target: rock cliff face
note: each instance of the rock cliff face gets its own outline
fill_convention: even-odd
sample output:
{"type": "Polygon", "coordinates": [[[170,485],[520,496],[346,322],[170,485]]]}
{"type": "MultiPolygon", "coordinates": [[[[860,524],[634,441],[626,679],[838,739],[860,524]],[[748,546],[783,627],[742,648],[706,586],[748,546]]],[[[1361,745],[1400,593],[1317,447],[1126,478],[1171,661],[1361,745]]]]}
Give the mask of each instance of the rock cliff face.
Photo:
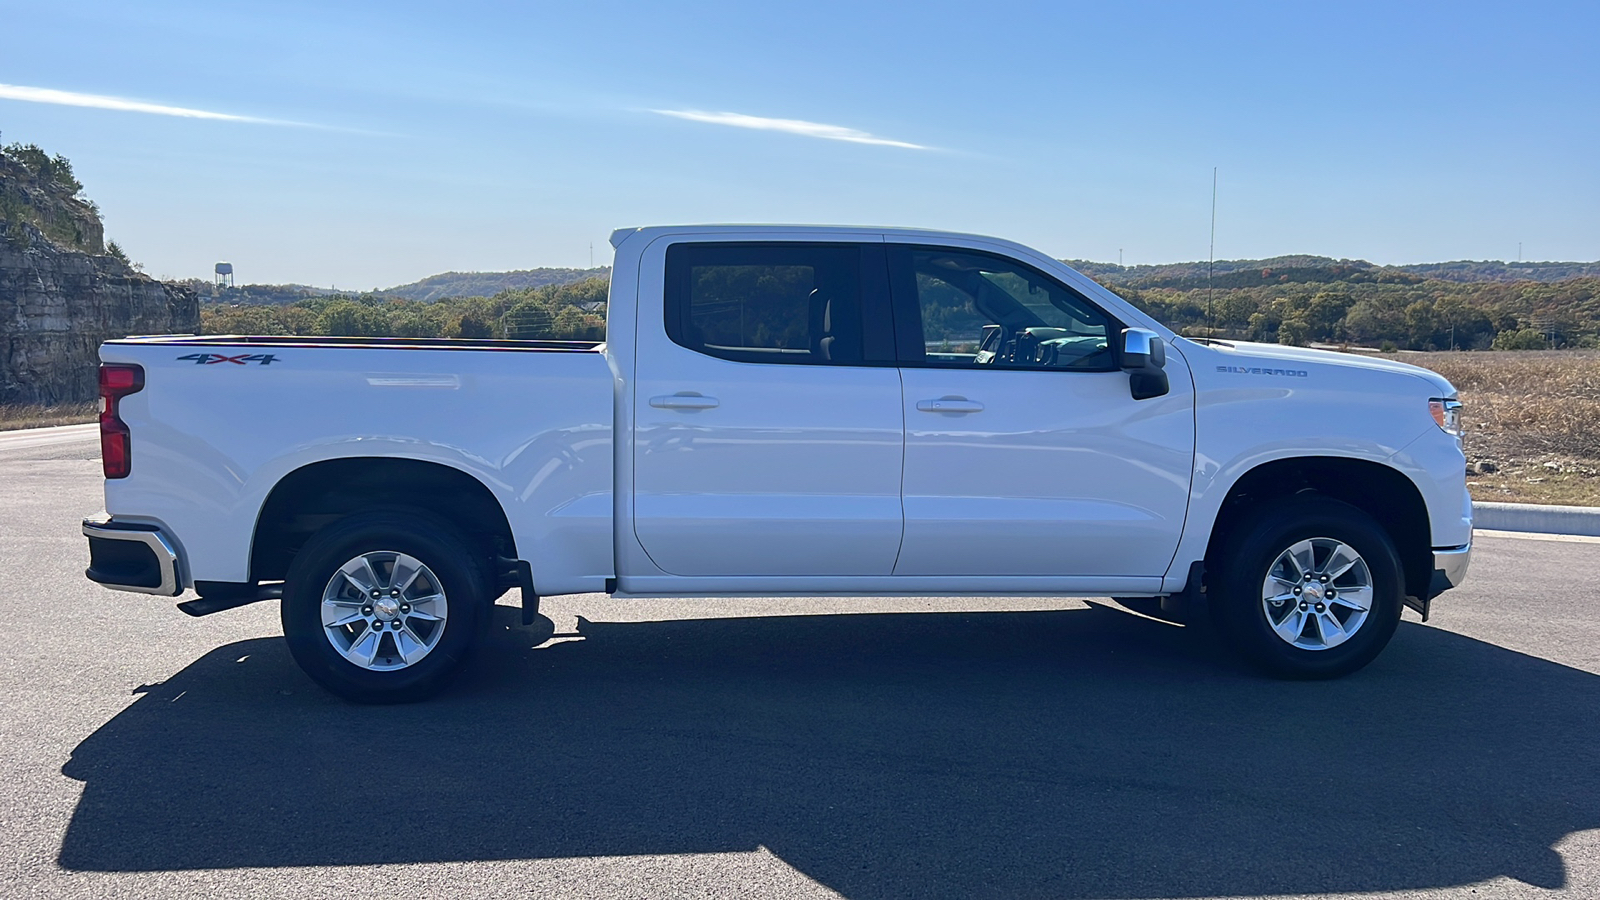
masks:
{"type": "Polygon", "coordinates": [[[64,178],[41,154],[24,155],[14,146],[0,152],[0,403],[56,403],[93,399],[96,395],[97,346],[104,340],[135,334],[198,332],[198,301],[191,290],[157,281],[133,269],[124,258],[107,254],[103,241],[103,227],[93,206],[76,197],[77,188],[68,167],[64,178]]]}

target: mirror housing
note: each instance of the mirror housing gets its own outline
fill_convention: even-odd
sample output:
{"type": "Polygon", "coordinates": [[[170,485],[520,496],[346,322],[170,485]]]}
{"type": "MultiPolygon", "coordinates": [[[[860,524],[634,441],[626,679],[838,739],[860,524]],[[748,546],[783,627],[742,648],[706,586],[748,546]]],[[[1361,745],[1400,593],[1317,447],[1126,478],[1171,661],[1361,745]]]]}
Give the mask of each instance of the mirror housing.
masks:
{"type": "Polygon", "coordinates": [[[1164,368],[1166,359],[1164,341],[1153,331],[1140,328],[1125,328],[1122,333],[1123,342],[1120,366],[1130,375],[1130,391],[1134,400],[1143,400],[1166,395],[1170,390],[1170,383],[1164,368]]]}

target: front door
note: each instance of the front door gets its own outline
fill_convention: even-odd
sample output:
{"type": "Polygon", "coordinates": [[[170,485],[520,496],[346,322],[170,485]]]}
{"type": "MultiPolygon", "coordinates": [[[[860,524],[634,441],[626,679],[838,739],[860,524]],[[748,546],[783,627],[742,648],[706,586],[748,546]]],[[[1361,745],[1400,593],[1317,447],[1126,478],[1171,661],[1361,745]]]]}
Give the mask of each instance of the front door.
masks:
{"type": "Polygon", "coordinates": [[[1110,342],[1120,337],[1120,325],[1077,292],[1040,271],[1000,255],[960,248],[889,244],[889,255],[900,341],[906,434],[904,485],[905,533],[895,575],[1129,577],[1162,575],[1167,571],[1183,529],[1194,449],[1193,394],[1182,360],[1169,353],[1170,394],[1138,402],[1131,398],[1128,375],[1117,368],[1110,342]]]}
{"type": "Polygon", "coordinates": [[[665,321],[639,321],[635,383],[634,517],[636,538],[650,559],[665,573],[684,576],[858,576],[891,574],[901,538],[900,484],[903,443],[900,380],[894,364],[882,244],[876,237],[865,243],[749,243],[681,242],[647,251],[645,265],[661,264],[665,286],[665,321]]]}

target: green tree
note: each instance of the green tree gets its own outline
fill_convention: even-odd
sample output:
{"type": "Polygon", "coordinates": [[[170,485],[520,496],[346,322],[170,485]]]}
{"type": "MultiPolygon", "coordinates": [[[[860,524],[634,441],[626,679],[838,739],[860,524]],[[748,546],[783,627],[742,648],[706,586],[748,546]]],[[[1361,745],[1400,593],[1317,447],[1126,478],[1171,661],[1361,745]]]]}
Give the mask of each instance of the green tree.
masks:
{"type": "Polygon", "coordinates": [[[1320,341],[1335,341],[1343,338],[1343,322],[1354,301],[1348,293],[1342,290],[1325,290],[1317,293],[1308,300],[1303,318],[1307,326],[1310,339],[1320,341]]]}
{"type": "Polygon", "coordinates": [[[1404,307],[1397,296],[1385,295],[1363,298],[1352,304],[1344,319],[1344,327],[1348,337],[1357,343],[1375,344],[1385,340],[1400,341],[1403,337],[1405,318],[1404,307]]]}
{"type": "Polygon", "coordinates": [[[368,304],[341,297],[327,303],[320,311],[315,326],[315,333],[322,335],[339,336],[384,336],[389,334],[388,316],[385,311],[368,304]]]}
{"type": "Polygon", "coordinates": [[[1270,306],[1259,309],[1248,318],[1248,336],[1250,340],[1257,341],[1272,342],[1277,340],[1277,333],[1282,320],[1281,315],[1275,307],[1270,306]]]}
{"type": "Polygon", "coordinates": [[[457,329],[458,337],[472,339],[485,339],[493,337],[493,330],[480,311],[470,310],[460,318],[457,329]]]}
{"type": "Polygon", "coordinates": [[[1546,350],[1548,345],[1544,334],[1534,329],[1523,328],[1509,331],[1503,331],[1496,335],[1491,346],[1496,350],[1546,350]]]}
{"type": "Polygon", "coordinates": [[[3,153],[23,166],[29,173],[40,181],[58,188],[72,195],[79,193],[83,186],[75,177],[70,160],[59,154],[52,157],[36,144],[14,143],[3,148],[3,153]]]}
{"type": "Polygon", "coordinates": [[[1437,330],[1437,325],[1431,300],[1420,299],[1406,306],[1404,313],[1405,334],[1410,349],[1436,349],[1434,340],[1437,330]]]}

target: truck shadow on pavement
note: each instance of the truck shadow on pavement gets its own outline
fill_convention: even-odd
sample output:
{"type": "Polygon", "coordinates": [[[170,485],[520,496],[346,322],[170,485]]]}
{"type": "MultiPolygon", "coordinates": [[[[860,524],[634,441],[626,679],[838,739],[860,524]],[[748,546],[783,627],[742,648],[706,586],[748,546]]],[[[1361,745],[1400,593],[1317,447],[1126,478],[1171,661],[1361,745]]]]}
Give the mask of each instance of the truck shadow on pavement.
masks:
{"type": "Polygon", "coordinates": [[[1552,845],[1574,830],[1600,827],[1600,742],[1594,741],[1600,677],[1427,626],[1404,624],[1386,654],[1365,672],[1333,683],[1276,683],[1244,673],[1186,630],[1095,606],[1054,612],[840,615],[581,625],[584,639],[529,650],[526,631],[500,629],[463,683],[430,704],[359,708],[324,695],[296,670],[281,639],[246,640],[214,651],[148,692],[78,746],[63,773],[85,784],[58,856],[66,869],[105,871],[370,864],[751,851],[760,846],[845,897],[1137,897],[1378,891],[1455,885],[1506,875],[1543,887],[1562,887],[1566,872],[1552,845]]]}

